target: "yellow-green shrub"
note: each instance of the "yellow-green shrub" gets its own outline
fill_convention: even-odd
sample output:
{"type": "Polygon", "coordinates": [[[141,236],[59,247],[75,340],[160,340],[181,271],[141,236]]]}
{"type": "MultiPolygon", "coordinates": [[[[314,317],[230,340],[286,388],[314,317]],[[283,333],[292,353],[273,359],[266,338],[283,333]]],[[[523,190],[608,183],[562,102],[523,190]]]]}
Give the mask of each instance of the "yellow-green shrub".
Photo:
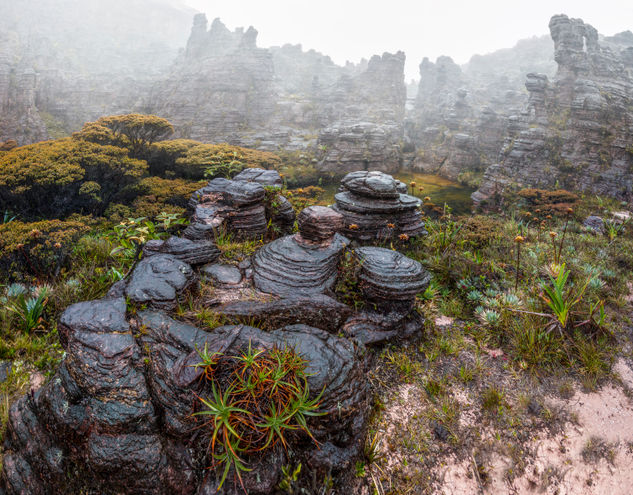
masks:
{"type": "Polygon", "coordinates": [[[249,168],[262,168],[269,169],[278,167],[281,162],[280,157],[273,153],[244,148],[227,144],[205,144],[189,140],[180,139],[157,142],[151,146],[151,152],[148,161],[152,175],[161,175],[198,180],[203,179],[206,168],[216,164],[220,161],[237,159],[249,168]]]}
{"type": "Polygon", "coordinates": [[[74,212],[100,214],[123,188],[138,181],[146,172],[147,164],[143,161],[130,158],[126,149],[108,145],[101,145],[90,142],[68,138],[42,142],[14,149],[0,156],[0,210],[8,209],[19,214],[21,218],[62,218],[74,212]]]}
{"type": "Polygon", "coordinates": [[[0,278],[7,280],[21,279],[26,275],[36,276],[40,278],[47,278],[55,276],[67,260],[69,253],[80,236],[87,232],[90,228],[81,222],[73,221],[48,220],[30,223],[15,221],[0,225],[0,278]]]}

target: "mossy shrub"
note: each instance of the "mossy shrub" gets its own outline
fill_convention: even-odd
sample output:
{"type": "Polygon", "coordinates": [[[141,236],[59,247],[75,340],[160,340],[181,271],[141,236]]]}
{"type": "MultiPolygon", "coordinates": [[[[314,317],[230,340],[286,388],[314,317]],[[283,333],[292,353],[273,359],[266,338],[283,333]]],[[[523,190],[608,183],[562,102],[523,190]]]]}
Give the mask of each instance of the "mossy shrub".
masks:
{"type": "Polygon", "coordinates": [[[147,170],[146,162],[130,158],[126,149],[108,145],[101,145],[86,141],[65,138],[53,141],[47,141],[17,148],[0,155],[0,210],[17,211],[22,219],[63,218],[73,213],[94,214],[100,215],[123,188],[140,180],[147,170]]]}
{"type": "Polygon", "coordinates": [[[77,240],[90,229],[85,223],[74,221],[50,220],[30,223],[15,221],[0,225],[0,278],[4,281],[22,280],[26,276],[35,276],[41,279],[55,277],[68,260],[68,256],[77,240]]]}
{"type": "Polygon", "coordinates": [[[204,178],[206,169],[223,162],[238,161],[243,164],[245,168],[259,168],[270,169],[277,168],[281,162],[279,156],[273,153],[245,148],[226,144],[205,144],[190,140],[179,139],[156,142],[151,147],[149,160],[150,172],[154,175],[195,180],[200,180],[204,178]]]}
{"type": "Polygon", "coordinates": [[[183,214],[186,210],[188,202],[194,192],[205,185],[206,181],[188,181],[181,179],[165,179],[158,177],[148,177],[139,182],[138,189],[138,196],[132,203],[132,208],[136,216],[141,216],[154,217],[162,212],[183,214]]]}

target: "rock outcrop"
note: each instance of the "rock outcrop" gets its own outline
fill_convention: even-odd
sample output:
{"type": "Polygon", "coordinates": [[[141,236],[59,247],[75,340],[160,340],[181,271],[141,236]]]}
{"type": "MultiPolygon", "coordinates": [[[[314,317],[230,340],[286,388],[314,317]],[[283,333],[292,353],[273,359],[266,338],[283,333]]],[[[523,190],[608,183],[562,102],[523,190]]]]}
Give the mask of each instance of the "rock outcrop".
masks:
{"type": "MultiPolygon", "coordinates": [[[[312,435],[341,455],[355,456],[360,448],[359,438],[367,409],[367,383],[363,378],[363,362],[358,348],[350,342],[305,325],[293,325],[269,332],[241,325],[221,327],[211,333],[177,322],[160,312],[141,311],[130,325],[126,320],[126,300],[119,298],[80,303],[68,308],[60,320],[60,337],[67,355],[55,377],[35,394],[26,395],[15,403],[10,411],[3,463],[3,488],[9,494],[83,493],[164,494],[235,493],[228,485],[216,492],[219,479],[207,467],[210,463],[207,443],[197,440],[194,410],[201,369],[189,365],[199,362],[198,349],[237,354],[250,345],[263,350],[276,346],[291,346],[307,363],[307,378],[311,391],[323,391],[321,406],[327,420],[313,421],[312,435]]],[[[244,475],[244,482],[250,493],[272,493],[279,480],[281,452],[274,449],[267,458],[253,460],[252,470],[244,475]]]]}
{"type": "Polygon", "coordinates": [[[472,195],[476,203],[496,203],[501,192],[510,187],[528,187],[551,188],[555,186],[572,190],[610,196],[629,201],[633,198],[633,153],[631,153],[633,113],[631,107],[633,100],[633,67],[629,55],[633,48],[633,41],[627,35],[601,39],[594,28],[578,19],[571,19],[564,15],[556,15],[550,20],[550,33],[555,45],[555,58],[558,65],[558,71],[553,81],[540,74],[527,75],[526,87],[530,93],[528,105],[522,114],[513,119],[499,163],[492,165],[487,169],[479,190],[472,195]]]}
{"type": "Polygon", "coordinates": [[[418,313],[413,311],[416,295],[425,291],[432,277],[418,262],[390,249],[371,247],[364,247],[355,249],[354,254],[360,267],[358,276],[360,287],[369,303],[366,308],[354,314],[348,319],[343,328],[344,334],[367,344],[373,344],[397,337],[411,336],[421,330],[423,321],[418,313]]]}
{"type": "Polygon", "coordinates": [[[343,232],[346,236],[363,242],[380,239],[386,239],[396,236],[404,235],[413,237],[426,234],[419,209],[421,202],[418,198],[406,194],[407,186],[389,175],[376,171],[360,171],[347,174],[342,180],[340,192],[335,195],[336,204],[332,208],[343,216],[344,222],[343,232]]]}

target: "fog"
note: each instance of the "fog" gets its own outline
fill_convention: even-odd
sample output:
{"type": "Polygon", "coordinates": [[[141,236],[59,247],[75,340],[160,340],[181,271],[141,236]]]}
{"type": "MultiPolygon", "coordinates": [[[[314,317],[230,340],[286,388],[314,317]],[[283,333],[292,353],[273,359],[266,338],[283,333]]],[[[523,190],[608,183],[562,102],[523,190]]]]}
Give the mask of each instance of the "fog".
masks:
{"type": "Polygon", "coordinates": [[[258,45],[263,46],[301,43],[306,50],[312,48],[329,55],[339,64],[349,60],[356,62],[362,58],[388,51],[404,50],[407,56],[406,79],[417,77],[419,62],[426,56],[433,60],[439,55],[450,55],[457,63],[466,63],[473,54],[485,54],[501,48],[511,48],[519,39],[548,34],[548,22],[552,15],[561,13],[580,18],[594,26],[601,34],[610,35],[629,29],[633,26],[633,2],[625,0],[571,0],[557,1],[533,0],[529,2],[448,0],[441,1],[419,0],[368,1],[364,0],[321,0],[317,2],[243,0],[236,1],[184,0],[186,4],[206,14],[209,20],[219,16],[229,28],[253,25],[259,32],[258,45]]]}

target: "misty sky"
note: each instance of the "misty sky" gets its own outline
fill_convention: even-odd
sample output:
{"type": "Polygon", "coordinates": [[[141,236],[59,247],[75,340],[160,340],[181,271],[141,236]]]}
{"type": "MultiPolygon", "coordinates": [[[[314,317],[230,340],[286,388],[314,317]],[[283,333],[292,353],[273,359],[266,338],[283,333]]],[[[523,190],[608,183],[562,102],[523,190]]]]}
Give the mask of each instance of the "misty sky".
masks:
{"type": "Polygon", "coordinates": [[[410,79],[418,75],[417,67],[425,55],[433,60],[440,55],[450,55],[457,63],[466,63],[474,53],[484,53],[513,46],[519,39],[549,33],[548,22],[552,15],[561,13],[581,18],[606,35],[633,29],[633,0],[532,0],[519,2],[515,0],[416,0],[226,0],[181,0],[193,8],[206,13],[209,21],[219,16],[229,28],[252,25],[259,30],[258,45],[264,47],[289,43],[301,43],[305,50],[312,48],[331,56],[338,64],[350,60],[356,62],[362,58],[388,51],[405,50],[407,57],[406,77],[410,79]]]}

